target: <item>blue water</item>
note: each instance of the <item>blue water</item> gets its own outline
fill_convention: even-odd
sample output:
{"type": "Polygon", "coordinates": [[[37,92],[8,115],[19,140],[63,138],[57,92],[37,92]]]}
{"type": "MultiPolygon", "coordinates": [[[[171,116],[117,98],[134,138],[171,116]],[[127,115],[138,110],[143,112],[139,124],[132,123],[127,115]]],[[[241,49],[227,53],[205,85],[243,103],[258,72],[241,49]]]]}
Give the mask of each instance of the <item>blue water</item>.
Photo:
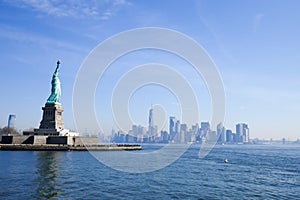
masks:
{"type": "MultiPolygon", "coordinates": [[[[38,152],[0,151],[0,199],[300,199],[300,146],[286,145],[273,146],[269,145],[226,145],[224,146],[216,146],[210,154],[202,160],[198,158],[199,146],[192,146],[183,156],[170,166],[154,172],[139,174],[132,174],[116,171],[102,164],[87,152],[38,152]],[[230,162],[226,164],[222,161],[227,157],[230,162]]],[[[158,146],[145,146],[146,152],[158,146]]]]}

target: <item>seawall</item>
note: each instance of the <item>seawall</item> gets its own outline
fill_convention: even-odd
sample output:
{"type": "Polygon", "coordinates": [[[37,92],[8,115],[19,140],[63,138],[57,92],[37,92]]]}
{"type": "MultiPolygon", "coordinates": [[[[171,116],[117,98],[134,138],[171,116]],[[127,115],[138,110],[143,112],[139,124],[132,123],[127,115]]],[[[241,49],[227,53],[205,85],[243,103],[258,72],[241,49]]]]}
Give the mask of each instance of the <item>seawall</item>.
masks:
{"type": "Polygon", "coordinates": [[[123,150],[127,151],[131,151],[142,150],[142,146],[140,145],[120,144],[103,144],[86,146],[82,145],[81,146],[63,145],[48,145],[50,144],[44,145],[24,144],[0,144],[0,150],[5,151],[57,151],[121,151],[123,150]]]}

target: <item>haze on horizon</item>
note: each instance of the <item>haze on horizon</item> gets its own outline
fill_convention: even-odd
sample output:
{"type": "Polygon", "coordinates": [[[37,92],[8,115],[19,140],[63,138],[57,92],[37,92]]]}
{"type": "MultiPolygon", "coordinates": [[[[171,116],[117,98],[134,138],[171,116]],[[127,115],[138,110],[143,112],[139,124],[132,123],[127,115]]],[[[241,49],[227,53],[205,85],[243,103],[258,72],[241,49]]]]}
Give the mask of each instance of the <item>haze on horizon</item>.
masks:
{"type": "MultiPolygon", "coordinates": [[[[169,28],[183,33],[194,39],[205,49],[217,66],[223,81],[226,97],[226,114],[224,126],[234,130],[237,123],[244,122],[249,125],[251,138],[282,139],[296,140],[299,136],[298,124],[300,109],[300,55],[300,14],[298,10],[300,2],[292,0],[284,1],[271,0],[261,1],[257,0],[233,1],[170,1],[135,1],[123,0],[91,1],[77,0],[68,2],[53,0],[40,1],[18,0],[14,1],[0,0],[0,34],[1,84],[0,127],[6,126],[9,114],[17,114],[16,129],[25,129],[39,126],[42,113],[41,108],[49,97],[51,77],[55,67],[57,59],[61,60],[60,78],[62,86],[61,101],[65,111],[63,115],[66,128],[75,129],[72,108],[72,93],[77,74],[83,61],[96,46],[108,38],[120,32],[135,28],[152,27],[169,28]]],[[[95,107],[98,118],[107,124],[104,131],[109,133],[115,125],[110,112],[110,99],[113,88],[122,75],[137,66],[147,63],[161,63],[172,67],[188,80],[196,94],[200,110],[199,122],[211,119],[211,106],[210,97],[202,77],[198,76],[189,64],[180,58],[166,52],[151,50],[144,50],[139,52],[134,52],[122,57],[112,64],[99,82],[95,97],[96,103],[95,107]]],[[[161,105],[162,120],[172,116],[180,117],[180,109],[175,96],[165,88],[152,85],[140,88],[133,95],[129,102],[129,108],[132,120],[137,124],[147,126],[148,112],[151,105],[161,105]]],[[[92,132],[97,131],[97,127],[87,127],[87,131],[92,132]]],[[[196,122],[184,122],[190,126],[196,122]]],[[[162,123],[167,129],[169,125],[162,123]]]]}

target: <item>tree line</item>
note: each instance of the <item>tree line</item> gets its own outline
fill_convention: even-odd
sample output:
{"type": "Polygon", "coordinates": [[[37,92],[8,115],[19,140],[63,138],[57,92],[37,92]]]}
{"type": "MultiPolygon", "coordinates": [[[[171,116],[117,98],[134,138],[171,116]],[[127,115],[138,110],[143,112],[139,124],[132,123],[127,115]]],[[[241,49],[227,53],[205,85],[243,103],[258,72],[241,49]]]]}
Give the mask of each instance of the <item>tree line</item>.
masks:
{"type": "Polygon", "coordinates": [[[0,134],[3,135],[9,135],[7,134],[14,135],[20,135],[20,132],[13,127],[8,127],[6,126],[2,128],[0,126],[0,134]]]}

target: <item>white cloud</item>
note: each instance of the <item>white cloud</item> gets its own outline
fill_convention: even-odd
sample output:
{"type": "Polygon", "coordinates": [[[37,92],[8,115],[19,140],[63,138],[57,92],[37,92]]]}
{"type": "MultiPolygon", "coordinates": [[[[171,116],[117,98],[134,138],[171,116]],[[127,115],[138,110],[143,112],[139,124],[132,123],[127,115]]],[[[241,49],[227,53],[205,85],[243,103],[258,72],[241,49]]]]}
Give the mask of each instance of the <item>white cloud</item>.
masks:
{"type": "Polygon", "coordinates": [[[47,47],[50,46],[54,48],[52,49],[59,48],[64,49],[69,51],[71,50],[75,52],[80,52],[80,53],[89,51],[89,49],[82,46],[79,46],[72,43],[59,40],[56,38],[52,38],[40,35],[34,34],[27,32],[22,31],[24,30],[14,28],[14,27],[0,25],[0,38],[17,41],[24,42],[28,42],[34,44],[36,44],[43,47],[47,47]]]}
{"type": "Polygon", "coordinates": [[[84,0],[74,0],[70,1],[56,0],[21,0],[11,1],[7,0],[6,2],[11,5],[25,9],[30,9],[39,13],[53,16],[58,17],[63,17],[88,18],[92,17],[93,18],[97,18],[103,20],[108,20],[118,12],[122,6],[130,5],[132,4],[124,0],[112,0],[102,1],[92,0],[88,1],[84,0]]]}

